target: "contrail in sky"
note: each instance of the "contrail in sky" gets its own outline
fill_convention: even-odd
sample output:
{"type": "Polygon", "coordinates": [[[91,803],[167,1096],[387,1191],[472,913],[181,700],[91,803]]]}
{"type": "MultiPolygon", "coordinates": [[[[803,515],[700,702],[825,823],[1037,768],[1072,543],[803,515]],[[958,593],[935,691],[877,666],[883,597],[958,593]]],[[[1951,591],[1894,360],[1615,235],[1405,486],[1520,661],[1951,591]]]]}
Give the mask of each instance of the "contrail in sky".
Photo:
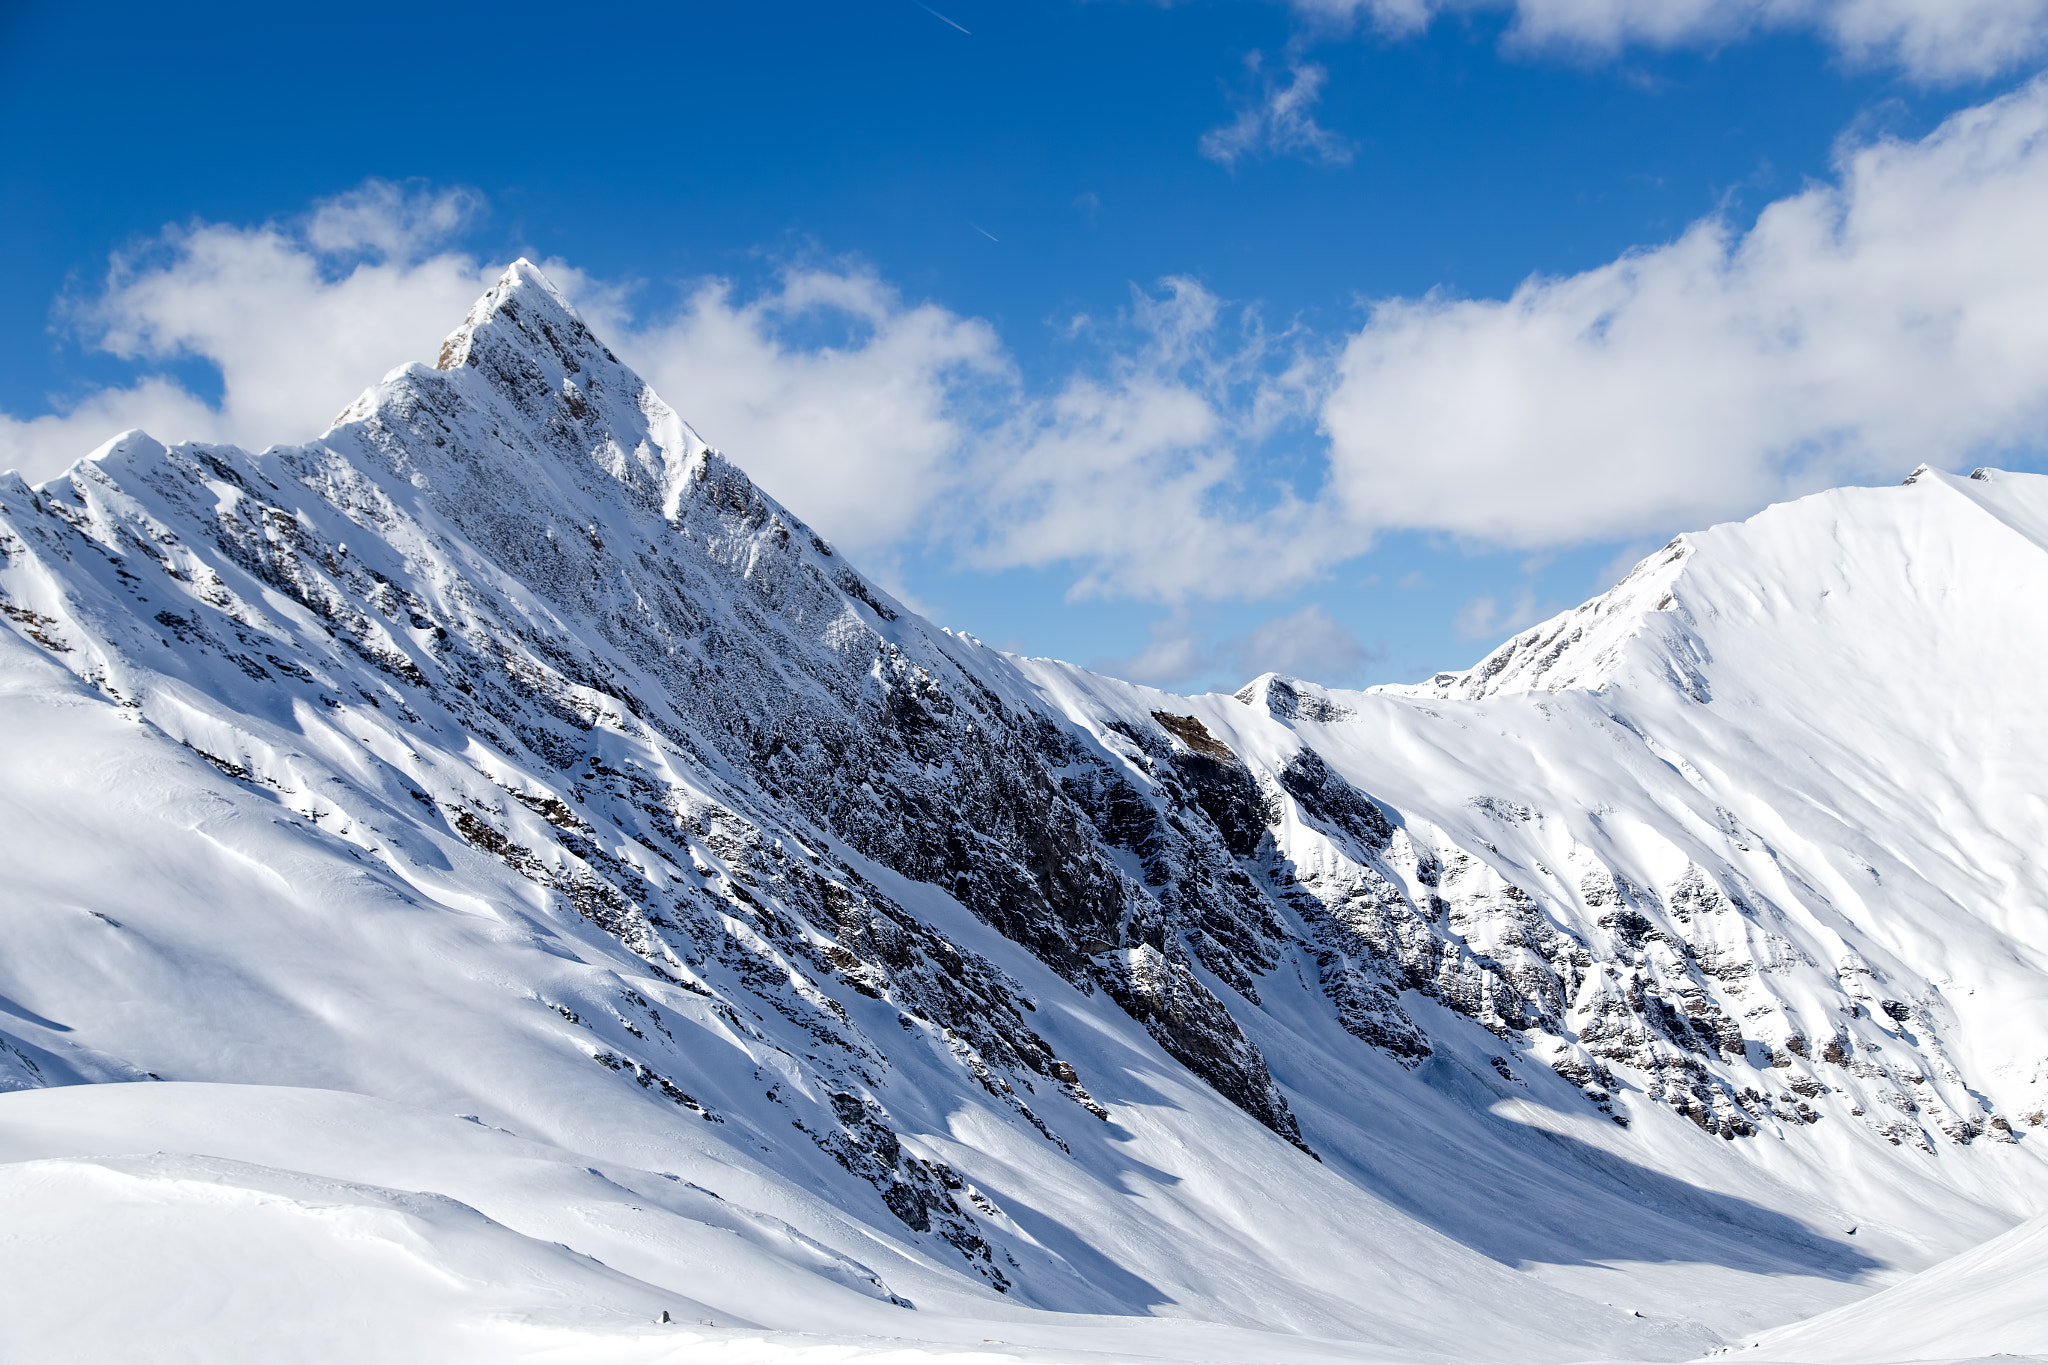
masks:
{"type": "Polygon", "coordinates": [[[992,241],[998,242],[1001,240],[977,224],[973,224],[970,220],[970,225],[978,232],[987,237],[992,241]]]}
{"type": "Polygon", "coordinates": [[[913,3],[918,3],[919,7],[948,25],[965,34],[971,36],[971,31],[927,5],[922,4],[920,0],[913,0],[913,3]]]}

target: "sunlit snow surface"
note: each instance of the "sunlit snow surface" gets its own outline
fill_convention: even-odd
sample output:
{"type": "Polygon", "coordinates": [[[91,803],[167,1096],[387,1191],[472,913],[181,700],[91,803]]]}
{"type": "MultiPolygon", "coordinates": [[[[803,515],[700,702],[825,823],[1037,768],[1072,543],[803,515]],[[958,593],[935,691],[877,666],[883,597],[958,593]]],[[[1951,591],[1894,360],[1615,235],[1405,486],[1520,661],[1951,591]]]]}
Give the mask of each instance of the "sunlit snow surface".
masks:
{"type": "MultiPolygon", "coordinates": [[[[1537,1360],[1722,1358],[1846,1362],[2048,1353],[2043,1107],[2048,1107],[2048,479],[1997,473],[1819,495],[1674,542],[1608,596],[1524,634],[1469,673],[1359,694],[1266,677],[1235,696],[1178,697],[987,649],[906,613],[700,442],[520,265],[428,367],[394,372],[317,443],[254,455],[126,437],[48,486],[0,480],[0,1118],[0,1360],[1537,1360]],[[1244,921],[1172,919],[1164,956],[1139,931],[1002,923],[983,893],[890,870],[955,787],[1017,779],[1061,813],[1060,783],[1105,783],[1192,829],[1210,817],[1168,799],[1213,745],[1262,822],[1234,852],[1203,825],[1166,855],[1087,830],[1072,857],[1142,910],[1186,882],[1188,849],[1211,848],[1244,921]],[[1222,1079],[1251,1078],[1232,1104],[1101,987],[1182,963],[1222,1079]],[[1256,1115],[1265,1071],[1292,1120],[1256,1115]]],[[[1028,838],[988,828],[976,858],[1007,866],[1028,838]]]]}

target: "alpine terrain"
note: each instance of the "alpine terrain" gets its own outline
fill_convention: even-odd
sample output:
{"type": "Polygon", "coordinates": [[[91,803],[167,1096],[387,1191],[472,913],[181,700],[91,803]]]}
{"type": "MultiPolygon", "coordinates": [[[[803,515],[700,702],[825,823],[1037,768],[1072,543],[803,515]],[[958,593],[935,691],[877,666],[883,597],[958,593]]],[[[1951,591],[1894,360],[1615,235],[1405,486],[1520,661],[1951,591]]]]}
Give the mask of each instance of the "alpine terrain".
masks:
{"type": "Polygon", "coordinates": [[[6,1361],[1235,1361],[1910,1360],[2048,1352],[2048,477],[1985,471],[1823,493],[1671,542],[1610,592],[1429,683],[1348,693],[1268,674],[1235,693],[1183,697],[992,649],[910,612],[692,432],[523,260],[480,300],[433,361],[394,370],[309,443],[260,452],[124,434],[42,486],[0,477],[0,1310],[6,1361]]]}

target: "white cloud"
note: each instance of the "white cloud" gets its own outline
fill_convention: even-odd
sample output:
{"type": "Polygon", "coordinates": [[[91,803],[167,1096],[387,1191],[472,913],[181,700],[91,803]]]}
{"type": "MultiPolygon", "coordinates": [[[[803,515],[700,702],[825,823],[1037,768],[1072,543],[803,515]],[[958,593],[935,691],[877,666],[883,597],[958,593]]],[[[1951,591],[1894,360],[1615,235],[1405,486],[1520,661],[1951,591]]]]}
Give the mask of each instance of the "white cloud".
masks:
{"type": "Polygon", "coordinates": [[[430,355],[489,280],[469,255],[430,250],[474,210],[475,198],[462,192],[425,193],[373,182],[354,193],[321,203],[301,221],[246,227],[204,223],[170,228],[140,250],[115,257],[99,297],[69,309],[68,323],[88,344],[149,367],[189,356],[212,361],[220,371],[223,395],[216,407],[160,374],[146,374],[129,386],[98,390],[51,413],[25,420],[0,413],[0,467],[15,467],[33,481],[51,476],[119,430],[141,425],[165,440],[211,439],[251,446],[307,438],[388,368],[430,355]]]}
{"type": "Polygon", "coordinates": [[[1263,477],[1243,457],[1285,421],[1307,417],[1320,383],[1314,364],[1296,349],[1296,337],[1266,335],[1250,311],[1229,314],[1214,295],[1191,280],[1174,278],[1156,296],[1137,293],[1124,329],[1102,333],[1102,363],[1078,368],[1048,396],[1022,398],[1002,426],[979,435],[965,455],[972,473],[957,517],[969,562],[988,568],[1076,565],[1075,595],[1127,595],[1174,602],[1189,596],[1260,597],[1287,592],[1331,562],[1327,542],[1335,530],[1328,510],[1301,499],[1285,484],[1263,477]]]}
{"type": "Polygon", "coordinates": [[[1565,279],[1531,279],[1504,302],[1429,298],[1381,303],[1347,345],[1322,417],[1331,441],[1332,492],[1354,527],[1430,527],[1498,545],[1532,547],[1620,537],[1747,513],[1773,499],[1845,479],[1894,475],[1922,461],[1949,466],[2039,444],[2048,430],[2048,190],[2048,83],[1957,115],[1920,143],[1883,141],[1844,153],[1838,186],[1818,186],[1769,206],[1746,234],[1717,218],[1700,222],[1677,241],[1565,279]]]}
{"type": "Polygon", "coordinates": [[[738,460],[761,485],[855,553],[883,555],[905,541],[933,538],[933,508],[956,497],[975,424],[1000,419],[1014,401],[1014,378],[994,328],[930,303],[909,304],[871,271],[859,266],[810,267],[789,269],[772,289],[741,301],[727,280],[700,284],[674,316],[643,328],[603,329],[621,355],[707,438],[738,460]]]}
{"type": "Polygon", "coordinates": [[[1612,553],[1584,584],[1587,596],[1599,596],[1620,584],[1638,563],[1656,551],[1662,542],[1654,538],[1644,538],[1625,543],[1612,553]]]}
{"type": "Polygon", "coordinates": [[[2048,0],[1290,0],[1296,10],[1320,22],[1344,24],[1362,20],[1390,35],[1405,36],[1423,30],[1438,14],[1509,10],[1514,18],[1507,37],[1511,47],[1607,58],[1628,47],[1716,46],[1764,30],[1801,30],[1816,33],[1851,61],[1867,65],[1897,65],[1918,80],[1941,81],[1987,77],[2016,68],[2048,52],[2048,0]]]}
{"type": "Polygon", "coordinates": [[[1246,464],[1245,454],[1288,421],[1307,431],[1325,384],[1293,334],[1268,335],[1250,310],[1231,310],[1194,280],[1166,279],[1156,294],[1134,290],[1129,308],[1115,319],[1075,318],[1067,334],[1077,360],[1067,374],[1036,390],[1022,382],[994,328],[931,303],[909,303],[864,266],[841,264],[790,269],[772,287],[745,299],[725,280],[701,284],[673,317],[607,332],[619,353],[764,487],[884,576],[892,554],[915,543],[949,550],[978,569],[1068,567],[1076,596],[1127,596],[1176,603],[1192,597],[1263,597],[1291,591],[1331,561],[1332,516],[1246,464]]]}
{"type": "MultiPolygon", "coordinates": [[[[309,438],[369,384],[399,364],[428,359],[498,273],[464,253],[434,249],[474,216],[480,201],[463,191],[429,193],[374,181],[292,220],[250,227],[211,223],[172,227],[135,252],[115,257],[98,296],[67,307],[69,327],[89,346],[149,367],[192,357],[211,363],[221,375],[221,401],[211,405],[162,373],[103,389],[33,419],[0,414],[0,467],[15,467],[33,481],[52,476],[119,430],[141,426],[161,438],[229,441],[249,447],[309,438]]],[[[703,282],[674,313],[636,325],[625,290],[556,259],[542,267],[612,345],[708,437],[735,453],[758,480],[855,550],[878,555],[923,532],[934,504],[958,491],[979,386],[1013,384],[999,341],[988,325],[929,304],[909,305],[870,271],[854,266],[792,269],[758,296],[740,301],[727,281],[703,282]]],[[[1013,400],[985,424],[1016,410],[1013,400]]]]}
{"type": "Polygon", "coordinates": [[[1270,671],[1341,687],[1359,680],[1368,666],[1382,658],[1384,652],[1366,646],[1319,605],[1312,603],[1284,616],[1273,617],[1244,634],[1212,643],[1179,613],[1152,624],[1152,639],[1146,648],[1127,658],[1096,661],[1094,669],[1136,682],[1165,686],[1190,680],[1220,677],[1238,682],[1270,671]]]}
{"type": "Polygon", "coordinates": [[[1469,640],[1483,640],[1503,637],[1534,623],[1539,618],[1532,590],[1523,589],[1512,604],[1505,607],[1494,596],[1482,595],[1468,600],[1454,617],[1453,628],[1460,637],[1469,640]]]}
{"type": "Polygon", "coordinates": [[[1319,604],[1311,604],[1283,617],[1278,617],[1263,623],[1238,641],[1227,642],[1221,653],[1239,660],[1238,672],[1252,677],[1268,671],[1340,685],[1355,680],[1369,664],[1383,657],[1384,651],[1364,646],[1349,629],[1332,619],[1319,604]]]}
{"type": "Polygon", "coordinates": [[[1073,320],[1074,368],[1037,391],[1023,384],[994,328],[931,303],[910,303],[865,267],[842,263],[794,268],[751,297],[716,279],[696,287],[674,315],[643,324],[603,324],[615,348],[709,439],[728,452],[766,489],[886,577],[892,555],[914,543],[936,546],[981,569],[1069,567],[1075,596],[1128,596],[1176,603],[1194,597],[1264,597],[1290,591],[1337,559],[1328,543],[1341,532],[1328,511],[1259,476],[1244,454],[1288,421],[1306,430],[1325,383],[1294,334],[1268,335],[1250,310],[1232,310],[1193,280],[1166,279],[1156,294],[1137,290],[1120,318],[1073,320]]]}
{"type": "Polygon", "coordinates": [[[205,438],[220,430],[220,414],[175,382],[160,376],[146,376],[129,387],[98,389],[59,411],[21,420],[0,412],[0,469],[16,470],[33,484],[56,475],[109,438],[133,427],[156,432],[182,432],[205,438]]]}
{"type": "Polygon", "coordinates": [[[482,210],[484,201],[472,191],[460,189],[430,192],[373,179],[356,190],[317,204],[303,227],[304,240],[317,253],[333,257],[365,252],[400,261],[419,261],[482,210]]]}
{"type": "Polygon", "coordinates": [[[1939,80],[1989,76],[2039,58],[2048,48],[2048,0],[1841,0],[1821,7],[1821,28],[1849,57],[1865,63],[1895,62],[1923,79],[1939,80]]]}
{"type": "Polygon", "coordinates": [[[1253,95],[1232,123],[1210,130],[1201,137],[1198,148],[1203,156],[1233,170],[1244,157],[1263,155],[1292,156],[1333,164],[1349,164],[1353,150],[1346,139],[1316,123],[1311,113],[1327,77],[1324,68],[1311,64],[1290,64],[1287,83],[1283,85],[1264,69],[1262,55],[1254,50],[1244,59],[1254,86],[1253,95]]]}

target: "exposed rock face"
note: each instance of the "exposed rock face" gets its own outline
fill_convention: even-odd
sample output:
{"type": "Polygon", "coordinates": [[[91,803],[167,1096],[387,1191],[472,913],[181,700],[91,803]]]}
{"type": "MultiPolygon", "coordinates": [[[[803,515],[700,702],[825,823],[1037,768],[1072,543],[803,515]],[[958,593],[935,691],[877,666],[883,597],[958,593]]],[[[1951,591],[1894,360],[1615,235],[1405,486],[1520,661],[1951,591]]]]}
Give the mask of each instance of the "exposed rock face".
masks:
{"type": "Polygon", "coordinates": [[[1168,1052],[1211,1083],[1230,1100],[1305,1151],[1298,1126],[1284,1098],[1273,1084],[1262,1055],[1243,1035],[1223,1004],[1197,981],[1187,965],[1148,943],[1126,951],[1123,960],[1104,974],[1107,990],[1129,1014],[1141,1021],[1168,1052]]]}
{"type": "MultiPolygon", "coordinates": [[[[893,1044],[855,1025],[841,1000],[887,1000],[903,1030],[939,1039],[971,1081],[1057,1146],[1062,1125],[1109,1115],[1033,1026],[1038,1004],[999,966],[939,931],[875,865],[954,901],[1083,992],[1105,992],[1178,1063],[1296,1147],[1310,1147],[1257,1037],[1274,992],[1303,991],[1357,1043],[1413,1067],[1444,1046],[1441,1008],[1494,1035],[1500,1075],[1535,1057],[1624,1125],[1630,1088],[1730,1140],[1840,1116],[1905,1144],[2012,1142],[2017,1130],[1949,1053],[1950,1007],[1902,966],[1874,967],[1843,934],[1792,931],[1800,888],[1736,860],[1768,846],[1722,807],[1702,826],[1734,853],[1682,857],[1661,880],[1590,840],[1579,814],[1493,795],[1439,799],[1430,811],[1362,789],[1374,741],[1356,738],[1379,699],[1268,676],[1232,697],[1175,699],[996,653],[912,615],[701,441],[522,262],[482,300],[438,356],[364,395],[320,441],[260,454],[130,436],[52,485],[0,485],[1,608],[25,640],[228,773],[369,850],[418,830],[455,836],[617,940],[651,972],[711,1001],[736,1032],[779,1040],[790,1069],[766,1097],[911,1231],[941,1240],[998,1289],[1019,1273],[991,1226],[999,1209],[944,1162],[905,1149],[875,1088],[893,1044]],[[313,737],[347,737],[354,775],[329,785],[313,737]]],[[[1517,688],[1590,689],[1616,676],[1646,612],[1684,615],[1671,587],[1692,553],[1682,538],[1599,601],[1517,639],[1475,670],[1402,692],[1405,718],[1517,688]]],[[[653,1007],[627,997],[608,1022],[549,1006],[593,1035],[592,1060],[697,1122],[728,1121],[677,1079],[685,1063],[653,1007]]],[[[1660,666],[1691,704],[1710,698],[1703,651],[1674,636],[1660,666]]],[[[1586,734],[1682,771],[1624,717],[1586,711],[1586,734]]]]}

